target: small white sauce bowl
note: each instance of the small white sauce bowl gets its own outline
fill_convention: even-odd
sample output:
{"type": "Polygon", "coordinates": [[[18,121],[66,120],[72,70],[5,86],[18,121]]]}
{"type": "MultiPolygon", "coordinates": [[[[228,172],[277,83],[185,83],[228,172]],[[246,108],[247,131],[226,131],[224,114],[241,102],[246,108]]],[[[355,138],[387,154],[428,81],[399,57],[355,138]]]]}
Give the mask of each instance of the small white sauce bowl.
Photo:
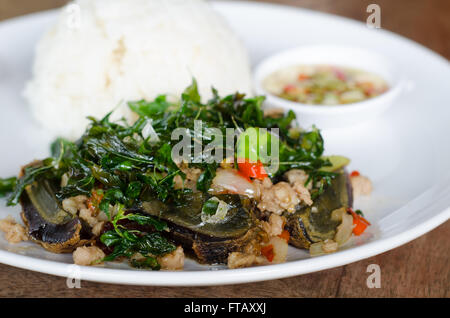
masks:
{"type": "Polygon", "coordinates": [[[321,129],[332,129],[356,124],[376,118],[386,110],[400,93],[404,85],[394,67],[387,59],[380,55],[362,48],[335,46],[308,46],[286,50],[266,58],[256,66],[254,73],[254,83],[256,95],[266,95],[265,108],[281,108],[287,110],[292,110],[297,114],[297,119],[302,127],[308,127],[315,125],[321,129]],[[338,105],[311,105],[287,100],[274,95],[263,88],[263,81],[274,72],[287,67],[299,65],[329,65],[352,68],[376,74],[382,77],[388,85],[388,90],[378,96],[355,103],[338,105]]]}

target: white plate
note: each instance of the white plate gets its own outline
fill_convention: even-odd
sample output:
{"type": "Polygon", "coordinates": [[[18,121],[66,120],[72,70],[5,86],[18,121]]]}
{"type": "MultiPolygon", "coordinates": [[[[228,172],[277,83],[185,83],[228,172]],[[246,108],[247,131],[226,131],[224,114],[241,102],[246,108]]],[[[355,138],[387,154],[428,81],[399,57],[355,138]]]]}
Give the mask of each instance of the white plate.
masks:
{"type": "MultiPolygon", "coordinates": [[[[450,150],[448,138],[450,134],[450,96],[449,92],[450,70],[448,61],[416,43],[389,32],[367,28],[364,24],[342,18],[310,11],[279,6],[239,2],[221,2],[214,5],[227,19],[249,48],[253,65],[271,53],[294,46],[320,44],[341,45],[357,45],[383,54],[396,63],[400,72],[415,83],[415,89],[404,95],[381,117],[369,123],[324,134],[328,153],[343,154],[353,159],[350,169],[358,169],[374,181],[375,191],[369,199],[355,201],[355,205],[365,211],[368,219],[374,224],[369,231],[351,242],[346,249],[333,254],[312,258],[304,251],[291,248],[287,262],[283,264],[232,270],[211,266],[201,266],[192,261],[187,262],[185,272],[157,272],[133,270],[122,264],[110,264],[104,267],[80,267],[81,279],[103,282],[142,285],[192,286],[240,283],[273,279],[313,272],[342,265],[369,257],[399,246],[429,231],[447,220],[450,214],[450,150]]],[[[2,146],[0,176],[15,175],[21,166],[32,159],[46,157],[51,138],[31,121],[21,94],[25,80],[29,78],[34,45],[38,38],[55,17],[55,12],[44,12],[0,23],[0,142],[2,146]]],[[[73,275],[75,269],[71,265],[71,255],[59,255],[48,253],[36,245],[29,243],[9,246],[0,234],[0,262],[14,266],[60,276],[73,275]]],[[[18,218],[20,208],[6,208],[1,200],[0,218],[11,214],[18,218]]]]}

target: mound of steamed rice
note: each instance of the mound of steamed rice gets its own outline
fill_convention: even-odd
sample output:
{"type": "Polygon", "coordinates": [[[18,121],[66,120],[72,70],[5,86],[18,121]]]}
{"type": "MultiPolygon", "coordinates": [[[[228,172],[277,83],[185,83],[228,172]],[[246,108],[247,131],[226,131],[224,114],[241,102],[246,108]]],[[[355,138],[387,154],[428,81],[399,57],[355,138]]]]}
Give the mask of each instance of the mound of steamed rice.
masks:
{"type": "Polygon", "coordinates": [[[39,123],[55,134],[74,140],[82,134],[88,122],[87,116],[100,117],[117,107],[111,119],[125,118],[131,122],[135,116],[127,107],[125,101],[144,99],[150,100],[161,94],[178,97],[194,76],[198,81],[200,93],[204,99],[211,97],[211,85],[222,95],[236,92],[251,93],[250,69],[245,49],[224,21],[205,1],[196,0],[78,0],[63,8],[56,23],[46,34],[37,45],[32,78],[27,84],[24,94],[31,107],[32,114],[39,123]]]}

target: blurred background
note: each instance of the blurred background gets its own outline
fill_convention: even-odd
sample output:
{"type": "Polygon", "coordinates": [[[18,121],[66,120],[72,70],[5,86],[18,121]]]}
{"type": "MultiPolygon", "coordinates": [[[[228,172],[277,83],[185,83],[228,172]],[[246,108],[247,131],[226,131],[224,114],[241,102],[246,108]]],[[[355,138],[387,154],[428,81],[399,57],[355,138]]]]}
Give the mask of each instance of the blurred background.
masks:
{"type": "MultiPolygon", "coordinates": [[[[450,0],[444,0],[338,0],[250,0],[256,2],[276,3],[295,6],[339,15],[365,22],[369,14],[366,11],[367,6],[373,3],[378,4],[381,8],[381,27],[412,39],[434,50],[447,58],[450,58],[450,0]]],[[[0,0],[0,20],[34,12],[59,7],[70,1],[66,0],[0,0]]]]}

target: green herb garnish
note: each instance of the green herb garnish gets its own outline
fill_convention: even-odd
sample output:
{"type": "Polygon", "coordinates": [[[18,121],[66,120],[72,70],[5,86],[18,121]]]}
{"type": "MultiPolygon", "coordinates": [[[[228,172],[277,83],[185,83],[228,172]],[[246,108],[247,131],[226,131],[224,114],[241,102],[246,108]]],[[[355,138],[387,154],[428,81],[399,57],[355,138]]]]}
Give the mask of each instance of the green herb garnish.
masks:
{"type": "Polygon", "coordinates": [[[218,200],[214,197],[209,199],[204,203],[204,204],[202,208],[202,213],[206,214],[207,215],[212,215],[216,214],[218,206],[219,206],[219,200],[218,200]]]}
{"type": "Polygon", "coordinates": [[[12,178],[2,179],[0,177],[0,197],[4,197],[7,194],[13,191],[16,185],[17,179],[16,177],[10,177],[12,178]]]}
{"type": "MultiPolygon", "coordinates": [[[[40,166],[26,168],[23,177],[17,180],[8,202],[9,206],[17,204],[22,191],[39,175],[57,179],[66,174],[67,184],[57,193],[59,200],[82,194],[90,196],[92,190],[100,184],[105,191],[105,197],[99,207],[106,213],[109,205],[123,204],[128,207],[138,204],[142,198],[152,196],[164,201],[178,198],[182,191],[173,189],[173,179],[176,175],[185,176],[171,158],[172,149],[180,140],[171,140],[171,132],[178,127],[188,128],[192,141],[192,149],[196,142],[202,142],[202,148],[212,141],[208,134],[195,135],[194,121],[201,120],[203,133],[212,128],[219,128],[226,137],[226,128],[233,128],[250,133],[262,128],[268,129],[275,128],[280,129],[277,137],[267,133],[262,134],[258,140],[266,141],[272,138],[279,138],[279,170],[269,172],[270,177],[274,178],[293,168],[304,169],[309,175],[314,188],[321,192],[323,187],[321,183],[329,184],[336,173],[320,170],[331,165],[330,161],[323,157],[323,139],[318,129],[314,128],[310,131],[294,130],[290,128],[296,115],[291,111],[284,115],[276,117],[266,117],[261,107],[265,97],[246,98],[243,94],[238,93],[221,98],[213,88],[213,99],[205,104],[201,103],[197,88],[197,84],[194,80],[182,95],[179,103],[171,104],[163,94],[151,102],[144,101],[130,102],[129,107],[141,116],[133,125],[127,125],[124,121],[110,122],[110,113],[100,120],[90,118],[91,122],[83,136],[76,142],[70,142],[59,138],[52,146],[52,157],[44,160],[40,166]],[[154,131],[158,136],[158,141],[150,143],[142,134],[142,130],[150,122],[154,131]]],[[[207,192],[215,175],[219,163],[200,160],[191,154],[189,166],[199,168],[203,171],[197,181],[197,190],[207,192]]],[[[259,157],[259,148],[254,150],[254,140],[251,149],[241,149],[240,152],[250,152],[259,157]]],[[[12,189],[10,185],[1,191],[4,194],[12,189]]],[[[237,158],[240,154],[238,149],[231,149],[237,158]]],[[[224,141],[223,150],[227,150],[227,145],[224,141]]]]}
{"type": "Polygon", "coordinates": [[[159,265],[155,257],[167,254],[175,250],[176,246],[161,235],[160,231],[167,230],[167,224],[150,216],[146,216],[132,213],[124,214],[124,207],[120,205],[117,208],[117,213],[111,222],[114,226],[114,230],[107,231],[100,236],[100,241],[108,247],[114,247],[113,252],[105,257],[102,261],[112,261],[120,257],[131,258],[137,254],[142,255],[143,260],[131,260],[131,265],[142,268],[150,268],[155,270],[159,270],[159,265]],[[127,220],[135,222],[141,225],[152,225],[157,232],[147,233],[136,230],[129,230],[118,223],[122,220],[127,220]]]}

